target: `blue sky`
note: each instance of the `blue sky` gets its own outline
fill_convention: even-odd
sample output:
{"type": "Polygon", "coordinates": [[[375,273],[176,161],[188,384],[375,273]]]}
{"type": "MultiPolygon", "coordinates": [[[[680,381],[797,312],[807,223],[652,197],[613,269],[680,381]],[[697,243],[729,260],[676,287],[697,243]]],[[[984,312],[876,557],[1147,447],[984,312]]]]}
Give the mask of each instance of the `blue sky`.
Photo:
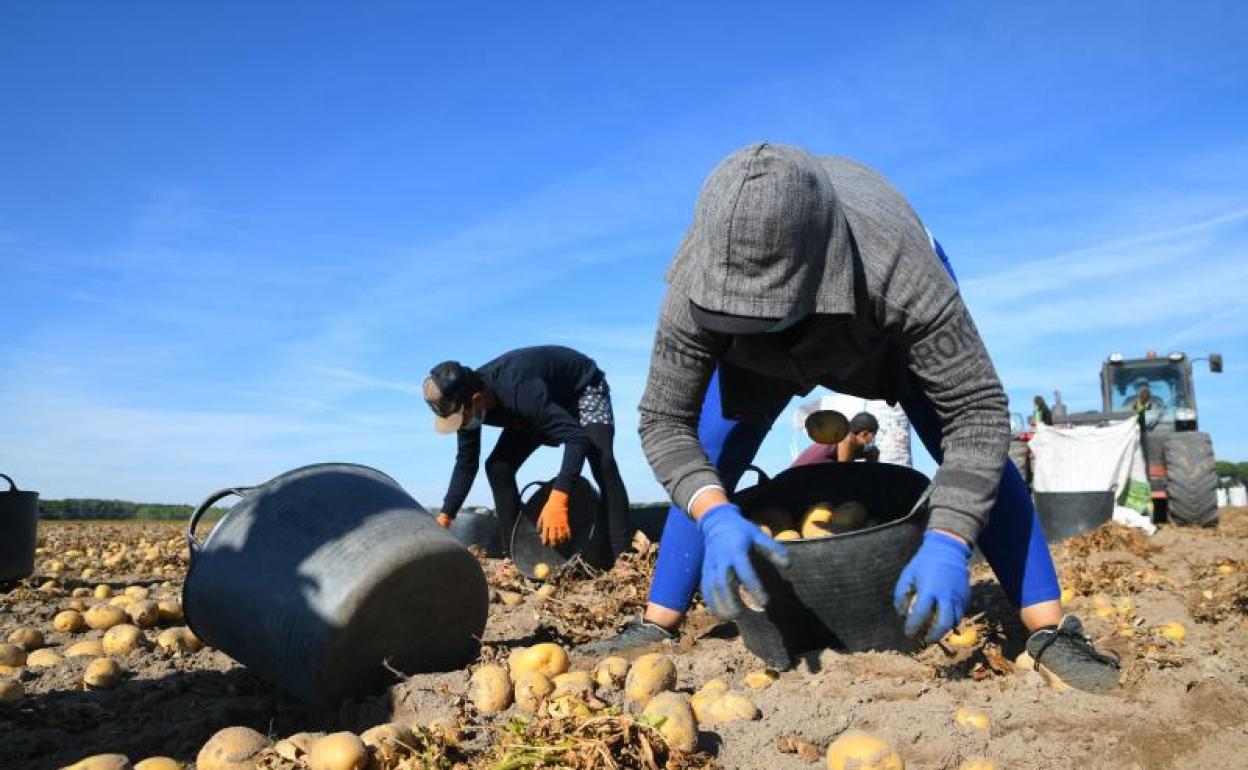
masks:
{"type": "MultiPolygon", "coordinates": [[[[660,499],[635,437],[636,415],[665,267],[689,219],[700,182],[722,155],[760,138],[853,157],[887,174],[946,246],[1014,405],[1059,388],[1072,408],[1096,406],[1099,363],[1111,351],[1222,351],[1227,372],[1197,375],[1201,418],[1222,458],[1248,460],[1248,417],[1243,406],[1248,343],[1248,9],[1241,3],[894,3],[875,11],[844,4],[518,4],[431,10],[413,3],[0,4],[0,469],[45,495],[193,502],[222,486],[255,482],[304,463],[341,459],[373,465],[395,476],[425,505],[439,505],[452,462],[453,440],[434,435],[415,386],[432,364],[450,357],[477,364],[509,348],[552,341],[580,348],[598,359],[614,387],[620,460],[633,499],[660,499]]],[[[760,459],[774,469],[786,463],[793,434],[786,422],[769,439],[760,459]]],[[[559,454],[543,449],[524,470],[525,479],[552,476],[559,454]]],[[[489,502],[483,477],[469,501],[489,502]]]]}

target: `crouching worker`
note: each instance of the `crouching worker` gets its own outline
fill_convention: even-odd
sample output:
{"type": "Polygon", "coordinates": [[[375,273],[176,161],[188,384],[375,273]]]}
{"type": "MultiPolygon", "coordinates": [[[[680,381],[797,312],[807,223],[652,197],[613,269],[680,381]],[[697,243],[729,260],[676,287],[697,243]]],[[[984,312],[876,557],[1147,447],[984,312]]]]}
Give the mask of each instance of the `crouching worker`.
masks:
{"type": "Polygon", "coordinates": [[[1006,455],[1011,430],[1004,391],[944,258],[905,199],[874,171],[847,159],[814,157],[797,148],[758,143],[732,154],[714,170],[702,188],[695,215],[668,273],[669,288],[662,304],[647,384],[640,406],[640,432],[647,459],[674,502],[665,527],[646,613],[613,638],[593,645],[592,652],[649,644],[672,636],[700,583],[703,600],[722,619],[742,612],[738,584],[765,602],[765,593],[750,562],[751,552],[783,567],[787,551],[745,518],[728,496],[790,398],[819,386],[868,399],[898,400],[939,467],[930,496],[928,531],[894,589],[895,606],[911,636],[927,625],[929,642],[939,639],[960,620],[970,601],[969,564],[973,542],[979,545],[1030,633],[1026,647],[1040,666],[1077,688],[1102,691],[1117,683],[1118,662],[1094,649],[1074,616],[1063,617],[1055,569],[1025,484],[1006,455]]]}
{"type": "Polygon", "coordinates": [[[437,521],[448,528],[471,488],[479,466],[482,424],[502,427],[502,433],[484,465],[507,549],[520,505],[516,476],[520,467],[540,445],[563,446],[562,465],[538,520],[543,543],[556,546],[570,539],[569,494],[586,458],[606,503],[606,529],[613,556],[617,556],[629,546],[627,494],[613,454],[614,421],[607,378],[592,359],[567,347],[537,346],[510,351],[474,370],[453,360],[436,365],[423,383],[423,396],[435,415],[435,429],[441,433],[457,433],[458,447],[453,474],[437,521]]]}
{"type": "Polygon", "coordinates": [[[811,414],[806,423],[807,432],[813,443],[799,454],[792,463],[793,467],[829,462],[854,462],[860,460],[868,462],[879,462],[879,451],[874,442],[879,429],[878,420],[868,412],[860,412],[849,421],[847,428],[848,433],[841,440],[828,443],[826,434],[811,427],[815,421],[827,412],[822,411],[811,414]]]}

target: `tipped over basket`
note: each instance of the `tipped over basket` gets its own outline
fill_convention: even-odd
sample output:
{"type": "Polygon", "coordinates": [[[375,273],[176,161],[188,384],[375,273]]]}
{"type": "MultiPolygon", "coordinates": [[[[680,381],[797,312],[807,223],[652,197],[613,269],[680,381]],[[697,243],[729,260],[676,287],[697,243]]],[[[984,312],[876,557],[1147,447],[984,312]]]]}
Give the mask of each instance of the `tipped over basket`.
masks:
{"type": "Polygon", "coordinates": [[[372,468],[349,464],[319,464],[288,471],[258,486],[226,489],[212,495],[195,511],[187,527],[191,559],[182,594],[187,621],[196,635],[301,699],[322,705],[378,691],[395,680],[392,669],[406,673],[449,670],[463,666],[476,656],[488,609],[488,590],[480,562],[391,478],[372,468]],[[195,536],[195,524],[214,502],[232,495],[241,496],[202,542],[195,536]]]}
{"type": "Polygon", "coordinates": [[[826,463],[791,468],[770,479],[760,472],[758,485],[738,492],[735,497],[747,512],[774,507],[800,514],[818,502],[835,506],[853,500],[864,504],[869,515],[861,529],[827,537],[785,543],[790,556],[790,565],[781,571],[757,556],[753,560],[770,598],[764,611],[746,611],[736,620],[745,645],[770,667],[787,671],[799,653],[830,648],[852,651],[879,649],[911,650],[916,644],[905,636],[892,604],[893,591],[902,570],[920,546],[927,519],[926,503],[919,504],[929,480],[921,473],[902,466],[877,463],[826,463]]]}

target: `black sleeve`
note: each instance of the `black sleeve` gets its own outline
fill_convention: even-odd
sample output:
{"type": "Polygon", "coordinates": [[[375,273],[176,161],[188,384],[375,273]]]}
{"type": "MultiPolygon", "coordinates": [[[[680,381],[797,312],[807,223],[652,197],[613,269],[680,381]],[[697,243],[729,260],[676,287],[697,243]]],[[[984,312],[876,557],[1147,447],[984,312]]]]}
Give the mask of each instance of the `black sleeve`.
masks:
{"type": "Polygon", "coordinates": [[[517,410],[541,435],[563,447],[563,460],[554,484],[555,489],[570,493],[575,479],[579,474],[591,442],[588,436],[578,421],[565,408],[550,400],[544,382],[531,378],[519,386],[516,400],[517,410]]]}
{"type": "Polygon", "coordinates": [[[462,505],[472,485],[479,466],[481,439],[481,429],[476,430],[461,430],[457,432],[458,449],[450,483],[442,507],[442,512],[451,517],[455,516],[462,505]]]}

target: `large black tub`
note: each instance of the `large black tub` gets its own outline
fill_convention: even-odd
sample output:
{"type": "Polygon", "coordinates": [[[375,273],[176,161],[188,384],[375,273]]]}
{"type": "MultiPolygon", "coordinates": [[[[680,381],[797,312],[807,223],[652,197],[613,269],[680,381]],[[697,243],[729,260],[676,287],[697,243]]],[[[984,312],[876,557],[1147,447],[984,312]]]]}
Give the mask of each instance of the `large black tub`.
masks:
{"type": "Polygon", "coordinates": [[[789,542],[790,566],[780,571],[759,556],[752,559],[770,596],[765,611],[747,611],[736,621],[745,645],[770,667],[781,670],[791,669],[797,653],[828,648],[856,651],[880,649],[913,650],[917,645],[905,636],[892,604],[893,592],[901,571],[920,546],[928,516],[923,494],[930,481],[922,473],[906,467],[879,463],[829,463],[791,468],[768,480],[761,472],[758,485],[740,491],[734,496],[746,511],[771,507],[785,508],[800,516],[813,504],[821,502],[837,505],[854,499],[864,504],[870,514],[863,529],[820,539],[789,542]]]}
{"type": "Polygon", "coordinates": [[[1114,494],[1108,490],[1088,492],[1061,492],[1033,493],[1036,508],[1047,542],[1054,544],[1096,528],[1111,520],[1114,507],[1114,494]]]}

